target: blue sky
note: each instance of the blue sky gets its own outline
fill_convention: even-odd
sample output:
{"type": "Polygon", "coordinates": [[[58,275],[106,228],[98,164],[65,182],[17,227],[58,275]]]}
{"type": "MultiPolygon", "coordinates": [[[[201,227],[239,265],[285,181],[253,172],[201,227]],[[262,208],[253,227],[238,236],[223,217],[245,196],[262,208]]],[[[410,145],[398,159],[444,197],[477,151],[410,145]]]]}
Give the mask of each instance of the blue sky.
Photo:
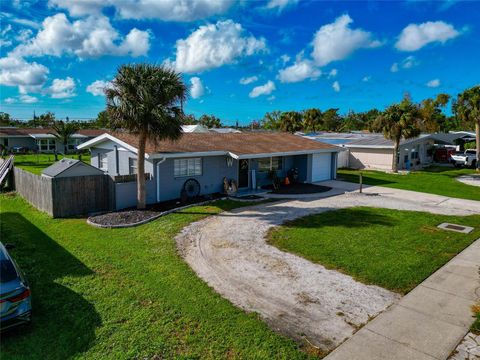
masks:
{"type": "Polygon", "coordinates": [[[433,1],[379,2],[335,2],[300,0],[235,1],[229,0],[78,0],[21,1],[1,1],[1,19],[0,98],[1,110],[20,118],[29,118],[33,112],[53,111],[58,117],[93,118],[106,106],[102,91],[120,64],[135,62],[163,63],[183,73],[185,81],[192,87],[185,111],[199,116],[204,113],[214,114],[228,124],[243,123],[262,118],[266,111],[338,107],[343,114],[349,110],[361,111],[376,107],[381,109],[398,100],[408,90],[416,102],[444,91],[453,95],[480,82],[480,2],[433,1]]]}

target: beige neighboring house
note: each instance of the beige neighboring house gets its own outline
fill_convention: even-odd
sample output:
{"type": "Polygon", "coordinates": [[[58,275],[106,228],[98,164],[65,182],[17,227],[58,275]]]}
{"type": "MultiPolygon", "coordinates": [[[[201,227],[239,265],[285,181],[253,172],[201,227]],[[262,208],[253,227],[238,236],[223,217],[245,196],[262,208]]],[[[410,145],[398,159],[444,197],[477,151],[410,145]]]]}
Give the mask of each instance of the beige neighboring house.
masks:
{"type": "MultiPolygon", "coordinates": [[[[350,133],[329,133],[301,134],[307,138],[339,146],[348,151],[339,152],[337,166],[358,169],[391,170],[392,166],[393,150],[394,146],[392,141],[384,138],[383,134],[356,132],[350,133]]],[[[434,161],[433,156],[435,148],[439,146],[453,146],[457,140],[465,141],[469,140],[470,133],[462,132],[450,133],[423,134],[415,138],[401,141],[399,151],[397,158],[398,165],[398,169],[418,169],[430,164],[434,161]]]]}
{"type": "MultiPolygon", "coordinates": [[[[357,169],[367,169],[390,170],[392,169],[393,150],[394,146],[393,141],[385,139],[383,135],[375,134],[371,134],[363,139],[355,140],[344,145],[349,151],[349,167],[357,169]]],[[[399,153],[397,157],[398,169],[411,169],[420,168],[433,162],[433,148],[436,141],[429,136],[422,136],[417,138],[406,140],[402,140],[399,149],[399,153]]]]}

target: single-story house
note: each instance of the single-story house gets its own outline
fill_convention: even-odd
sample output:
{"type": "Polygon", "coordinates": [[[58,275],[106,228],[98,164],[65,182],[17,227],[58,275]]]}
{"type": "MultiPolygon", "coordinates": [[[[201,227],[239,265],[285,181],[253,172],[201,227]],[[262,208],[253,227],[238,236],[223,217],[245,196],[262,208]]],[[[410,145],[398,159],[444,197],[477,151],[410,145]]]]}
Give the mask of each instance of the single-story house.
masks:
{"type": "MultiPolygon", "coordinates": [[[[45,128],[27,128],[5,127],[0,127],[0,146],[14,152],[25,150],[45,152],[47,153],[60,152],[65,152],[64,145],[55,138],[53,129],[45,128]]],[[[79,129],[71,138],[71,140],[68,145],[68,151],[76,150],[78,145],[105,132],[105,130],[93,129],[79,129]]]]}
{"type": "Polygon", "coordinates": [[[96,167],[76,159],[64,158],[45,168],[42,172],[43,177],[53,178],[74,177],[81,176],[104,175],[104,172],[96,167]]]}
{"type": "MultiPolygon", "coordinates": [[[[304,137],[310,139],[340,146],[349,151],[340,154],[338,166],[359,169],[391,170],[394,144],[392,140],[385,139],[384,134],[361,132],[354,132],[350,133],[323,133],[305,134],[304,137]]],[[[440,133],[436,134],[421,134],[420,136],[410,139],[402,139],[397,157],[398,169],[411,169],[420,168],[433,162],[434,160],[434,151],[438,146],[453,145],[464,138],[465,134],[460,133],[456,134],[450,133],[447,134],[440,133]]]]}
{"type": "MultiPolygon", "coordinates": [[[[185,133],[178,141],[147,142],[146,149],[145,172],[149,174],[146,183],[147,204],[179,198],[186,180],[192,178],[198,181],[201,188],[200,193],[204,195],[223,191],[224,178],[236,181],[240,190],[256,189],[263,185],[271,183],[269,172],[273,169],[281,179],[285,177],[290,169],[297,168],[300,182],[317,182],[336,178],[336,169],[337,153],[341,149],[333,145],[307,139],[296,135],[281,133],[208,133],[185,133]]],[[[125,175],[134,175],[137,171],[137,159],[138,137],[127,133],[118,132],[103,134],[80,145],[78,149],[91,149],[91,164],[114,178],[125,179],[125,175]]],[[[132,176],[131,182],[116,183],[117,208],[132,206],[136,204],[136,177],[132,176]]]]}

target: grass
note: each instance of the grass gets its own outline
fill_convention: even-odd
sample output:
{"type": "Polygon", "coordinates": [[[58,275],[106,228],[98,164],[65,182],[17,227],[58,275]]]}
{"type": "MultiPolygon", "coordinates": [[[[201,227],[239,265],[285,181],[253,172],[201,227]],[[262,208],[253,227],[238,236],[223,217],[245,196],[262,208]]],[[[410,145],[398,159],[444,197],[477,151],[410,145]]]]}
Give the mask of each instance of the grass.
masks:
{"type": "Polygon", "coordinates": [[[480,236],[480,215],[462,217],[438,215],[428,213],[360,207],[332,211],[305,217],[287,223],[269,232],[269,242],[282,250],[291,252],[332,269],[337,269],[352,276],[362,282],[377,285],[401,293],[407,293],[480,236]],[[445,221],[477,227],[469,235],[439,229],[435,226],[445,221]]]}
{"type": "MultiPolygon", "coordinates": [[[[475,186],[465,184],[458,181],[455,178],[462,175],[474,174],[474,169],[457,169],[450,167],[445,167],[434,166],[420,171],[414,171],[407,175],[387,173],[379,171],[366,171],[362,170],[364,184],[381,186],[422,192],[458,198],[474,200],[480,200],[480,188],[475,186]]],[[[358,183],[360,170],[338,169],[338,180],[343,180],[358,183]]]]}
{"type": "Polygon", "coordinates": [[[12,254],[23,270],[32,287],[34,312],[32,326],[2,335],[1,359],[163,359],[217,359],[221,358],[290,359],[308,358],[307,354],[300,351],[294,342],[275,333],[254,314],[247,314],[217,294],[193,272],[177,253],[174,237],[187,223],[236,207],[251,204],[228,201],[220,201],[208,206],[195,207],[163,217],[140,227],[121,229],[100,229],[87,225],[84,219],[53,219],[33,208],[22,199],[13,195],[1,195],[1,242],[16,244],[12,254]]]}
{"type": "MultiPolygon", "coordinates": [[[[15,166],[35,174],[40,175],[42,170],[53,164],[55,160],[54,154],[20,154],[15,156],[14,162],[15,166]]],[[[81,160],[90,165],[90,154],[81,154],[81,160]]],[[[76,159],[79,159],[79,155],[75,154],[69,154],[65,157],[76,159]]],[[[59,160],[65,156],[59,154],[58,157],[59,160]]]]}
{"type": "Polygon", "coordinates": [[[474,334],[479,335],[480,335],[480,303],[479,301],[476,305],[472,306],[472,309],[474,314],[475,320],[471,327],[471,330],[474,334]]]}

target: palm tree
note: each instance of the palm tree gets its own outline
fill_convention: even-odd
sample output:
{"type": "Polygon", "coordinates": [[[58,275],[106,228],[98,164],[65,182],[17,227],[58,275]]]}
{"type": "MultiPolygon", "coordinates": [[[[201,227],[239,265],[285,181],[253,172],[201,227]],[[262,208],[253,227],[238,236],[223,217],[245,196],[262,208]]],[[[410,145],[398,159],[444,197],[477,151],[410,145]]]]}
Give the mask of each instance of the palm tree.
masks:
{"type": "Polygon", "coordinates": [[[278,111],[267,112],[262,120],[260,124],[262,128],[269,130],[278,130],[280,127],[280,117],[282,113],[283,112],[276,110],[278,111]]]}
{"type": "Polygon", "coordinates": [[[182,136],[181,126],[185,116],[183,112],[182,105],[186,99],[188,90],[182,79],[180,74],[169,68],[163,66],[147,64],[120,65],[111,87],[105,89],[107,104],[107,110],[112,127],[125,130],[138,136],[137,173],[137,209],[144,209],[146,204],[145,199],[145,152],[147,140],[154,142],[167,139],[176,140],[182,136]]]}
{"type": "Polygon", "coordinates": [[[397,158],[400,142],[402,138],[407,139],[415,137],[419,135],[421,130],[421,125],[419,109],[417,105],[413,103],[408,98],[404,98],[402,102],[398,104],[394,104],[385,109],[385,111],[376,119],[374,127],[377,130],[381,131],[386,139],[391,139],[394,143],[394,147],[392,163],[392,169],[396,174],[398,171],[398,165],[397,158]]]}
{"type": "Polygon", "coordinates": [[[320,126],[322,119],[322,114],[320,110],[316,108],[312,108],[306,110],[303,115],[304,123],[304,127],[308,130],[312,130],[314,133],[316,130],[316,128],[320,126]]]}
{"type": "Polygon", "coordinates": [[[72,136],[78,131],[79,127],[75,122],[64,121],[60,120],[53,120],[50,127],[55,131],[49,134],[53,135],[64,147],[64,154],[66,155],[68,152],[68,144],[72,136]]]}
{"type": "Polygon", "coordinates": [[[286,112],[283,112],[280,117],[280,129],[285,132],[295,133],[296,131],[300,131],[302,128],[302,114],[298,112],[294,111],[290,111],[286,112]]]}
{"type": "Polygon", "coordinates": [[[458,95],[457,100],[455,104],[454,110],[456,114],[460,117],[468,124],[475,124],[476,134],[476,170],[480,172],[480,85],[479,85],[466,90],[462,93],[458,95]]]}

